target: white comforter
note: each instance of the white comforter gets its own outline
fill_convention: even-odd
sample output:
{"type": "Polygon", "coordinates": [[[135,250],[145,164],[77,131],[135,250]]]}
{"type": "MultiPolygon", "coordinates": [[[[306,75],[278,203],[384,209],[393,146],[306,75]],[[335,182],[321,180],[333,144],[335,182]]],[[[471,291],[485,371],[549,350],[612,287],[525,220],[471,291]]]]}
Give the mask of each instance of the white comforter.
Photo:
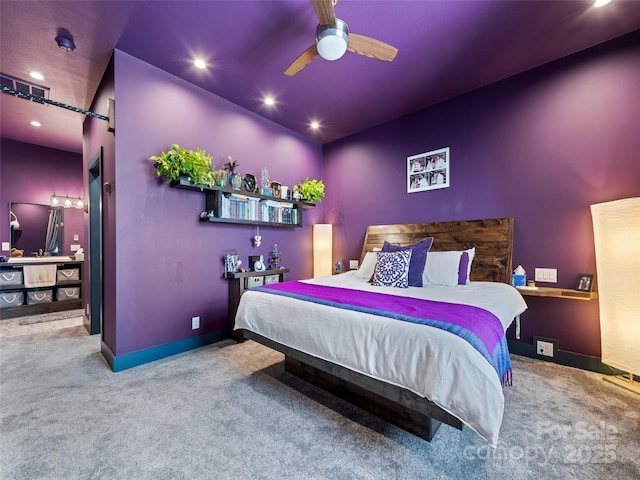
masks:
{"type": "MultiPolygon", "coordinates": [[[[249,330],[282,344],[379,380],[406,388],[419,395],[429,399],[473,429],[493,446],[497,444],[504,406],[502,386],[495,370],[476,349],[456,335],[436,328],[343,309],[335,308],[287,297],[248,290],[242,295],[234,328],[249,330]]],[[[463,286],[448,287],[438,286],[399,288],[373,286],[364,280],[357,278],[352,271],[340,275],[324,277],[306,281],[319,284],[470,305],[488,310],[499,318],[505,330],[517,315],[525,311],[527,306],[519,292],[508,284],[489,282],[472,282],[463,286]]]]}

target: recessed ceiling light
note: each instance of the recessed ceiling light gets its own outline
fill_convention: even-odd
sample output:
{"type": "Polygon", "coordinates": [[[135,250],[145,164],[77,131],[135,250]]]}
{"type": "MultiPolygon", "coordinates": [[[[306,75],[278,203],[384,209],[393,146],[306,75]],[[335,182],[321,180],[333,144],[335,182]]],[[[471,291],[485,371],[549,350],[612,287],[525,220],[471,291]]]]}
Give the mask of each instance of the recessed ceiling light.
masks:
{"type": "Polygon", "coordinates": [[[197,68],[201,69],[205,69],[206,67],[207,66],[205,61],[199,58],[194,60],[194,64],[197,68]]]}
{"type": "Polygon", "coordinates": [[[317,121],[312,121],[310,125],[312,129],[318,129],[320,126],[319,122],[317,121]]]}
{"type": "Polygon", "coordinates": [[[41,123],[37,121],[33,120],[35,121],[31,121],[30,124],[35,127],[41,127],[41,123]]]}
{"type": "Polygon", "coordinates": [[[44,80],[44,76],[39,72],[34,71],[30,72],[30,76],[35,79],[40,80],[44,80]]]}
{"type": "Polygon", "coordinates": [[[595,0],[594,5],[594,7],[598,8],[603,6],[606,5],[612,1],[610,0],[595,0]]]}
{"type": "Polygon", "coordinates": [[[268,96],[264,98],[264,103],[267,105],[274,105],[275,103],[274,97],[268,96]]]}

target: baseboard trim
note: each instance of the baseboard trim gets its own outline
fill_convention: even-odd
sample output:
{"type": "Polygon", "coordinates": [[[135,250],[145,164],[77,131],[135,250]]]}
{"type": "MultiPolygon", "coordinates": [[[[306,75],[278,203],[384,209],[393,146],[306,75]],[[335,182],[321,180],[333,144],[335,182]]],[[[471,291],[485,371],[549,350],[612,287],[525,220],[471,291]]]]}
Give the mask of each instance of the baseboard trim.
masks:
{"type": "Polygon", "coordinates": [[[205,346],[222,340],[228,338],[229,334],[228,329],[223,329],[214,332],[173,342],[118,356],[115,356],[111,350],[103,341],[101,345],[101,352],[108,364],[114,372],[118,372],[174,355],[205,346]]]}
{"type": "Polygon", "coordinates": [[[508,346],[511,353],[554,363],[558,364],[595,372],[607,375],[611,375],[619,371],[601,362],[600,358],[571,352],[560,350],[556,350],[556,355],[553,357],[542,356],[537,353],[534,345],[516,341],[508,340],[508,346]]]}

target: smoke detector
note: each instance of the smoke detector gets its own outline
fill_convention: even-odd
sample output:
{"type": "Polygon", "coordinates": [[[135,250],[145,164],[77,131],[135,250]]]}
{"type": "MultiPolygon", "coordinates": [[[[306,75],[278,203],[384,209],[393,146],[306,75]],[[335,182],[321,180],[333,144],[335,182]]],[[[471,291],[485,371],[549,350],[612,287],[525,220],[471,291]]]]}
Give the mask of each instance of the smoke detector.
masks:
{"type": "Polygon", "coordinates": [[[66,52],[72,52],[76,49],[76,44],[74,43],[73,42],[72,38],[69,38],[63,35],[58,35],[56,38],[56,42],[60,48],[66,52]]]}

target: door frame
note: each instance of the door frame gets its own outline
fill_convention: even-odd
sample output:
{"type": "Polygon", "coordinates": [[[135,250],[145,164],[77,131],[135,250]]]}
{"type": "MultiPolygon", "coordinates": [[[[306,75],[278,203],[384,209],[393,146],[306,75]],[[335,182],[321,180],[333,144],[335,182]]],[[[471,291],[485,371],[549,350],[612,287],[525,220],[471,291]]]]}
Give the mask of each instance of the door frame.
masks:
{"type": "Polygon", "coordinates": [[[102,325],[103,315],[102,305],[103,301],[103,260],[102,256],[103,250],[102,178],[103,162],[103,150],[102,145],[90,160],[88,170],[89,217],[88,226],[90,299],[85,312],[89,319],[88,329],[90,334],[103,333],[102,325]]]}

